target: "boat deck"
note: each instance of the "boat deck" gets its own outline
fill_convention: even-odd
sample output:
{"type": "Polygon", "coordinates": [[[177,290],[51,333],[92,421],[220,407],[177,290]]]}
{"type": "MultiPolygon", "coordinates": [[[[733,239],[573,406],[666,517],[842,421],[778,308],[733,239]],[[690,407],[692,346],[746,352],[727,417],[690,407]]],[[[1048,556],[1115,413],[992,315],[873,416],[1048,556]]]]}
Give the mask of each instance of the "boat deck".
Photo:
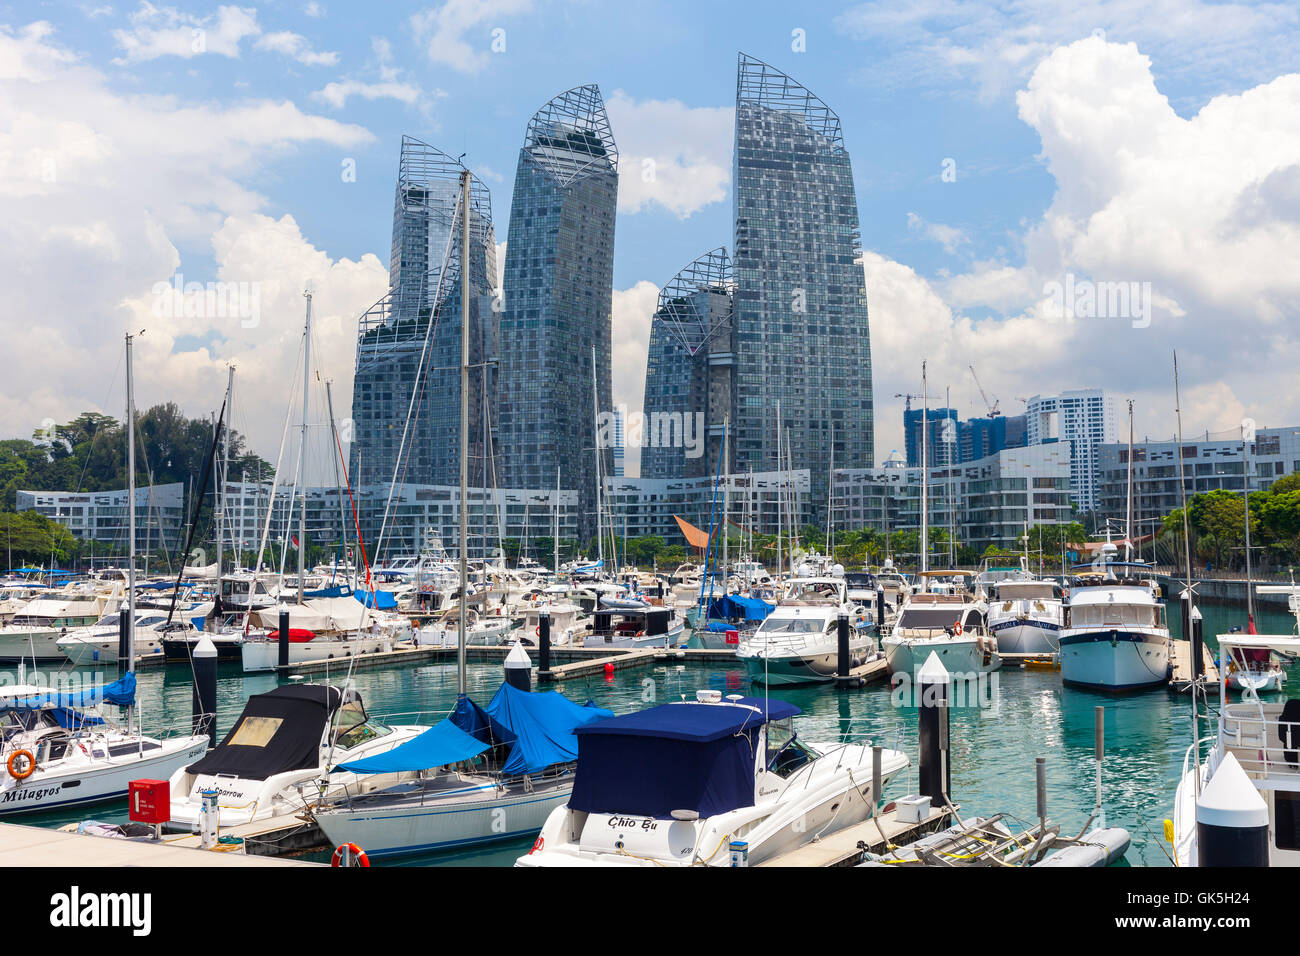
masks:
{"type": "Polygon", "coordinates": [[[901,821],[895,809],[884,812],[874,819],[870,819],[846,828],[757,864],[761,867],[840,867],[853,866],[862,861],[867,852],[883,853],[892,845],[906,844],[924,835],[949,825],[950,812],[945,808],[931,810],[930,814],[918,823],[901,821]]]}
{"type": "Polygon", "coordinates": [[[173,842],[148,842],[100,837],[40,827],[3,823],[0,827],[0,866],[138,867],[143,866],[186,867],[213,866],[317,866],[321,864],[227,851],[205,851],[173,842]]]}
{"type": "MultiPolygon", "coordinates": [[[[1172,690],[1183,692],[1187,690],[1192,680],[1192,647],[1190,641],[1178,639],[1171,642],[1170,658],[1172,666],[1172,675],[1169,686],[1172,690]]],[[[1205,680],[1206,692],[1218,694],[1220,685],[1220,675],[1217,658],[1206,644],[1203,652],[1206,675],[1205,680]]]]}

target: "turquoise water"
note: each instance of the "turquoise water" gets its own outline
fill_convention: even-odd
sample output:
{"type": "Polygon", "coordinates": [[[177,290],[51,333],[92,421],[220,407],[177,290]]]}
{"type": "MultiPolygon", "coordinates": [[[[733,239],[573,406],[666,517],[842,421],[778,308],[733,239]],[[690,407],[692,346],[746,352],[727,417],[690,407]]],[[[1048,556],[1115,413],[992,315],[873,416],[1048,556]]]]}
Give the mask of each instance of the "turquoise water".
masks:
{"type": "MultiPolygon", "coordinates": [[[[1126,860],[1132,865],[1169,866],[1161,835],[1192,733],[1189,699],[1162,688],[1120,697],[1063,687],[1058,671],[1008,669],[993,676],[981,705],[954,707],[951,715],[952,791],[964,814],[1007,813],[1027,825],[1035,819],[1035,757],[1046,757],[1049,816],[1067,832],[1077,832],[1092,810],[1095,798],[1093,739],[1094,706],[1105,707],[1106,753],[1103,768],[1103,806],[1107,824],[1128,828],[1134,840],[1126,860]]],[[[871,740],[916,756],[916,710],[896,705],[887,683],[842,693],[826,685],[780,691],[779,695],[805,711],[796,726],[808,741],[871,740]]],[[[600,676],[560,685],[573,700],[594,702],[618,713],[692,696],[701,687],[749,693],[742,667],[692,664],[619,671],[609,681],[600,676]]],[[[408,722],[433,723],[453,705],[456,694],[456,666],[441,663],[362,672],[353,678],[371,715],[396,715],[408,722]]],[[[183,723],[190,713],[191,686],[187,667],[148,668],[140,672],[138,696],[147,730],[183,723]]],[[[248,696],[276,685],[274,675],[245,676],[235,664],[222,665],[218,680],[218,727],[225,734],[248,696]]],[[[491,847],[412,858],[405,865],[508,865],[531,846],[531,839],[491,847]]],[[[9,820],[53,826],[90,817],[117,822],[127,819],[124,804],[9,820]]],[[[471,664],[467,670],[471,696],[484,705],[501,681],[500,664],[471,664]]],[[[1244,623],[1244,611],[1230,606],[1203,606],[1206,637],[1244,623]]],[[[1294,620],[1286,613],[1263,611],[1256,615],[1260,631],[1289,633],[1294,620]]],[[[913,791],[916,766],[885,789],[889,800],[913,791]]],[[[1171,607],[1173,631],[1178,632],[1177,609],[1171,607]]]]}

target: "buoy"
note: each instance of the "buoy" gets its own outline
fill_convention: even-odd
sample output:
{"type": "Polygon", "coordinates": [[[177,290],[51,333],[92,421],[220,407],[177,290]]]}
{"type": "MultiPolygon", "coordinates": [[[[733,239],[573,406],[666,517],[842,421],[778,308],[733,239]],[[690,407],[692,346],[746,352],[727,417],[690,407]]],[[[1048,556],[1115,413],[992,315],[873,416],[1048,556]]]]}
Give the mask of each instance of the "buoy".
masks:
{"type": "Polygon", "coordinates": [[[521,644],[516,641],[504,660],[505,681],[516,689],[527,692],[531,690],[531,660],[521,644]]]}
{"type": "Polygon", "coordinates": [[[604,666],[604,673],[606,680],[612,680],[615,672],[615,668],[612,662],[607,662],[604,666]]]}

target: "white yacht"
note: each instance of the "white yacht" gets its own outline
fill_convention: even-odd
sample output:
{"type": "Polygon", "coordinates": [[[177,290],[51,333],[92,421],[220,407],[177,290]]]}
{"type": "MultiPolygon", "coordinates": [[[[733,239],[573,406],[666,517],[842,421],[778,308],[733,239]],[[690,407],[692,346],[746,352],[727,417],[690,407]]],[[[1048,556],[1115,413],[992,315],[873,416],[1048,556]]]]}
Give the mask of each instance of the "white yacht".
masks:
{"type": "MultiPolygon", "coordinates": [[[[466,608],[466,642],[472,646],[488,646],[502,644],[513,626],[511,618],[504,615],[493,614],[481,615],[476,608],[466,608]]],[[[459,607],[452,604],[435,619],[414,630],[413,641],[417,646],[456,647],[459,639],[459,607]]]]}
{"type": "Polygon", "coordinates": [[[1077,566],[1064,607],[1063,622],[1059,632],[1061,673],[1065,684],[1112,691],[1135,690],[1166,684],[1170,678],[1171,640],[1152,567],[1134,562],[1104,562],[1104,558],[1115,553],[1114,545],[1106,546],[1101,564],[1077,566]]]}
{"type": "Polygon", "coordinates": [[[288,641],[289,663],[294,664],[337,659],[341,661],[358,654],[392,650],[398,642],[411,639],[410,623],[400,616],[368,608],[353,596],[328,598],[310,598],[301,603],[280,605],[255,612],[250,616],[250,624],[256,628],[243,637],[240,647],[243,668],[246,673],[273,670],[279,663],[279,618],[281,611],[289,614],[290,633],[288,641]]]}
{"type": "Polygon", "coordinates": [[[565,601],[530,604],[523,608],[523,622],[511,634],[511,640],[518,640],[527,647],[537,646],[540,636],[540,618],[543,611],[550,616],[549,642],[553,646],[576,645],[582,643],[591,626],[591,619],[579,606],[565,601]]]}
{"type": "Polygon", "coordinates": [[[834,680],[838,665],[838,619],[842,612],[850,618],[850,654],[859,664],[876,656],[879,651],[862,607],[850,604],[844,577],[793,578],[787,585],[783,598],[752,635],[738,645],[736,655],[744,664],[751,680],[769,685],[814,683],[834,680]]]}
{"type": "Polygon", "coordinates": [[[969,680],[999,669],[1001,665],[996,642],[987,627],[988,606],[961,583],[970,577],[971,571],[934,570],[920,573],[922,590],[908,597],[897,619],[881,642],[891,674],[909,674],[913,680],[932,652],[936,653],[954,680],[969,680]]]}
{"type": "Polygon", "coordinates": [[[1059,647],[1058,640],[1063,617],[1063,590],[1057,582],[1049,579],[1038,579],[1026,574],[1023,578],[1004,578],[992,583],[988,606],[988,629],[996,639],[998,650],[1003,653],[1055,655],[1059,647]]]}
{"type": "Polygon", "coordinates": [[[121,590],[115,587],[112,592],[67,594],[63,593],[48,594],[35,599],[16,612],[10,623],[0,627],[0,661],[57,662],[65,659],[57,643],[71,629],[93,625],[120,602],[121,590]]]}
{"type": "MultiPolygon", "coordinates": [[[[728,866],[737,854],[751,866],[866,819],[880,795],[873,790],[871,744],[806,743],[797,736],[793,719],[800,709],[782,701],[731,696],[724,700],[719,691],[699,691],[696,700],[672,703],[578,727],[579,754],[572,796],[547,819],[531,851],[516,862],[520,866],[728,866]]],[[[881,786],[909,765],[905,753],[883,750],[881,786]]]]}
{"type": "MultiPolygon", "coordinates": [[[[60,652],[75,665],[116,664],[119,658],[121,616],[127,610],[119,609],[105,616],[89,627],[71,629],[57,643],[60,652]]],[[[174,634],[197,633],[191,624],[177,620],[168,628],[166,611],[140,608],[135,615],[135,652],[137,661],[164,657],[164,638],[174,634]]]]}
{"type": "Polygon", "coordinates": [[[476,845],[536,834],[553,810],[567,802],[574,783],[573,763],[577,756],[576,727],[614,715],[607,710],[575,704],[557,692],[532,693],[503,682],[485,711],[463,696],[450,716],[407,743],[383,754],[340,765],[339,769],[356,773],[360,778],[312,814],[332,845],[354,843],[372,858],[476,845]]]}
{"type": "Polygon", "coordinates": [[[101,704],[132,706],[135,694],[135,674],[129,673],[114,683],[71,693],[23,684],[0,687],[0,758],[7,772],[0,776],[0,815],[62,808],[124,797],[131,779],[168,777],[178,768],[202,756],[209,745],[207,736],[155,737],[111,721],[102,712],[101,704]]]}
{"type": "Polygon", "coordinates": [[[423,726],[387,725],[369,718],[356,691],[323,684],[289,684],[248,698],[242,713],[224,739],[205,756],[176,770],[170,777],[172,799],[169,829],[185,831],[198,825],[205,790],[218,792],[219,825],[226,827],[299,811],[357,781],[355,774],[338,769],[338,764],[391,750],[429,729],[423,726]]]}

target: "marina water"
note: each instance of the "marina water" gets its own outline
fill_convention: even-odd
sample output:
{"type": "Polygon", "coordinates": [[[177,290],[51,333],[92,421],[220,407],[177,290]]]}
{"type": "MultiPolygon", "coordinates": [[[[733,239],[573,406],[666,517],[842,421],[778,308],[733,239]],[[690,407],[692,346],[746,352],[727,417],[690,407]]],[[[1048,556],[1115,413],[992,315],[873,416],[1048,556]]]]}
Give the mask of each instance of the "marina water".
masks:
{"type": "MultiPolygon", "coordinates": [[[[951,713],[952,795],[964,817],[1004,812],[1026,827],[1035,821],[1034,760],[1046,757],[1049,817],[1069,833],[1077,832],[1094,806],[1094,707],[1105,707],[1104,811],[1107,825],[1125,827],[1134,840],[1126,858],[1131,865],[1170,866],[1161,835],[1192,736],[1190,698],[1163,688],[1125,695],[1110,695],[1063,686],[1059,671],[1004,669],[951,713]]],[[[837,691],[830,685],[779,689],[775,694],[804,710],[796,725],[804,741],[870,740],[906,751],[914,765],[885,789],[887,801],[916,790],[916,710],[895,704],[895,693],[883,682],[860,690],[837,691]]],[[[715,688],[726,694],[762,694],[747,683],[743,666],[728,664],[659,665],[569,681],[554,686],[578,703],[589,699],[617,714],[694,696],[698,688],[715,688]]],[[[400,722],[432,724],[446,714],[456,699],[456,664],[452,661],[363,671],[353,677],[370,714],[400,722]]],[[[146,729],[176,731],[189,726],[192,684],[188,668],[153,666],[140,669],[137,697],[146,729]]],[[[237,664],[222,664],[218,678],[218,732],[225,735],[249,695],[264,692],[282,681],[274,674],[244,675],[237,664]]],[[[509,865],[531,847],[532,839],[403,859],[399,865],[509,865]]],[[[9,818],[9,822],[53,826],[86,819],[126,822],[125,801],[87,808],[9,818]]],[[[1244,606],[1203,604],[1206,640],[1218,652],[1214,635],[1245,624],[1244,606]]],[[[469,695],[484,706],[502,681],[502,664],[479,662],[468,666],[469,695]]],[[[1295,619],[1288,613],[1257,607],[1256,622],[1261,633],[1292,633],[1295,619]]],[[[1177,602],[1168,607],[1174,637],[1181,636],[1177,602]]],[[[1289,670],[1289,685],[1300,686],[1300,666],[1289,670]]],[[[342,666],[330,679],[339,683],[347,673],[342,666]]]]}

